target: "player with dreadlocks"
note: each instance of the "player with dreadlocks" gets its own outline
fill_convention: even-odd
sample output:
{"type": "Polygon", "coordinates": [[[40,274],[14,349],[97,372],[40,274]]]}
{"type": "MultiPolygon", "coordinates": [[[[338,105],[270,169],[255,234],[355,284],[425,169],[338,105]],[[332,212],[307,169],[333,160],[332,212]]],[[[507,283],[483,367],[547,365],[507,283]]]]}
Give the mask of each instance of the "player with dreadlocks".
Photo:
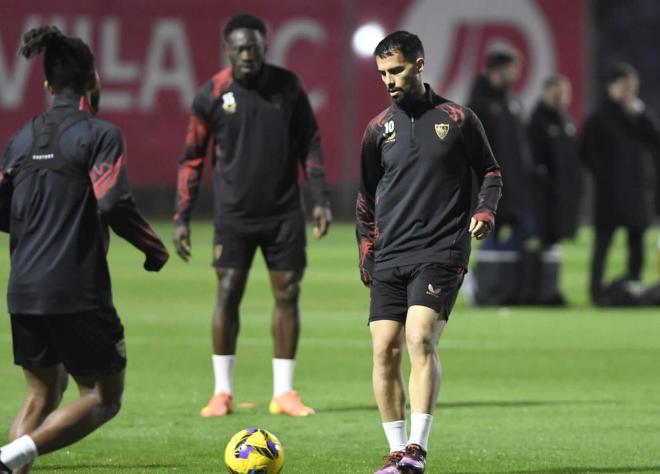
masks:
{"type": "Polygon", "coordinates": [[[126,158],[123,136],[118,127],[93,116],[99,105],[100,89],[92,52],[81,39],[64,36],[56,27],[45,26],[26,32],[19,53],[28,59],[43,52],[45,88],[55,97],[49,109],[26,124],[12,138],[5,150],[0,176],[0,229],[10,233],[11,269],[8,287],[8,308],[10,312],[15,363],[23,368],[28,394],[10,429],[10,443],[0,448],[0,473],[27,472],[36,457],[65,447],[81,439],[115,416],[120,408],[126,362],[123,327],[113,305],[106,254],[108,249],[108,226],[145,254],[144,268],[148,271],[159,271],[169,258],[166,248],[137,210],[127,181],[126,158]],[[80,397],[71,403],[59,407],[70,374],[78,386],[80,397]]]}

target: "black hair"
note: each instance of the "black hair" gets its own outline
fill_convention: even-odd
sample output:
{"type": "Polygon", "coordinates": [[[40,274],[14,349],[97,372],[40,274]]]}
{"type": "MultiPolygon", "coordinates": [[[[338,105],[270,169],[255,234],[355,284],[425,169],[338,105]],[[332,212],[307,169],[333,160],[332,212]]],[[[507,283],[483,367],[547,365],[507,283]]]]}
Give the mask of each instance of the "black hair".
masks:
{"type": "Polygon", "coordinates": [[[486,58],[486,68],[489,70],[497,69],[510,64],[516,61],[520,60],[520,54],[515,50],[511,48],[501,48],[494,49],[488,52],[486,58]]]}
{"type": "Polygon", "coordinates": [[[374,51],[373,55],[376,57],[385,58],[394,54],[398,50],[408,62],[413,62],[418,58],[424,58],[424,49],[421,41],[418,36],[406,31],[395,31],[387,36],[379,42],[374,51]]]}
{"type": "Polygon", "coordinates": [[[636,69],[631,65],[627,63],[623,62],[619,62],[611,65],[606,72],[605,78],[607,86],[611,84],[619,79],[626,77],[630,77],[639,78],[638,73],[636,69]]]}
{"type": "Polygon", "coordinates": [[[561,74],[557,73],[550,76],[544,80],[543,84],[543,88],[546,89],[555,85],[563,81],[568,81],[567,77],[561,74]]]}
{"type": "Polygon", "coordinates": [[[38,54],[43,53],[44,57],[43,63],[45,76],[49,84],[55,92],[60,92],[65,89],[70,89],[77,93],[85,94],[90,78],[95,72],[95,62],[94,57],[88,45],[79,38],[65,36],[56,26],[44,26],[32,29],[25,33],[23,37],[23,43],[19,50],[19,54],[29,59],[38,54]]]}
{"type": "Polygon", "coordinates": [[[266,24],[259,18],[250,14],[243,13],[243,14],[236,15],[229,19],[229,20],[225,26],[223,33],[223,35],[226,41],[232,32],[237,29],[252,29],[260,32],[265,38],[266,34],[266,24]]]}

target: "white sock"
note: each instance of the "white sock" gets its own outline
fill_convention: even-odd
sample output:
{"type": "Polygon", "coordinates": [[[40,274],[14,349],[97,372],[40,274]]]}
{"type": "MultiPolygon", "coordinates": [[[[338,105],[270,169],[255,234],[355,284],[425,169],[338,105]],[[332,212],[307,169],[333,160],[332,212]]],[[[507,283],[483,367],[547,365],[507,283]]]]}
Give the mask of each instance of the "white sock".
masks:
{"type": "Polygon", "coordinates": [[[214,394],[225,393],[231,395],[232,393],[232,386],[233,374],[235,359],[235,355],[213,355],[212,360],[214,372],[215,382],[214,394]]]}
{"type": "Polygon", "coordinates": [[[381,423],[385,432],[386,437],[389,444],[390,452],[401,451],[405,448],[407,442],[406,421],[404,420],[400,420],[396,421],[381,423]]]}
{"type": "Polygon", "coordinates": [[[276,397],[293,389],[293,382],[295,367],[295,359],[280,359],[274,358],[272,362],[273,368],[273,396],[276,397]]]}
{"type": "Polygon", "coordinates": [[[0,447],[0,461],[13,471],[28,463],[32,462],[38,455],[37,448],[33,440],[27,435],[23,435],[7,445],[0,447]]]}
{"type": "Polygon", "coordinates": [[[407,444],[419,444],[424,451],[428,451],[428,441],[431,429],[433,419],[433,415],[422,413],[411,413],[411,433],[407,444]]]}

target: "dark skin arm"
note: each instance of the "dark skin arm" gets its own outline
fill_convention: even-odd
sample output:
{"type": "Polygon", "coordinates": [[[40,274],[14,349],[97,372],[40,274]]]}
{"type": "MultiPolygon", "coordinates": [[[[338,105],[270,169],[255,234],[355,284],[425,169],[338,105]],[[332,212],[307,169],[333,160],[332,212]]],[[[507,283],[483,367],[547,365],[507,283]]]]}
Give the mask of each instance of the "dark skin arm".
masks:
{"type": "Polygon", "coordinates": [[[191,251],[190,230],[189,225],[185,224],[176,224],[174,232],[173,241],[177,254],[186,262],[190,259],[191,255],[191,251]]]}
{"type": "Polygon", "coordinates": [[[329,207],[319,206],[315,206],[313,210],[313,214],[314,224],[313,233],[314,237],[318,240],[325,236],[327,233],[332,220],[332,215],[331,211],[329,207]]]}

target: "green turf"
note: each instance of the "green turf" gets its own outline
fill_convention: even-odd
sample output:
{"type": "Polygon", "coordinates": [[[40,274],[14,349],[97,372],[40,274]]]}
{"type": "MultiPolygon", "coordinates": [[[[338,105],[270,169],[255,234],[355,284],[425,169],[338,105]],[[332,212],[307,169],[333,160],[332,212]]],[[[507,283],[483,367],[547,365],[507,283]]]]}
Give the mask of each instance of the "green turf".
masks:
{"type": "MultiPolygon", "coordinates": [[[[222,455],[225,443],[240,428],[257,425],[271,430],[281,438],[286,452],[285,473],[371,473],[387,450],[370,387],[370,348],[366,319],[369,293],[359,283],[352,226],[336,224],[327,240],[309,243],[309,265],[302,293],[303,329],[296,386],[319,415],[305,419],[276,418],[266,413],[271,390],[270,292],[261,257],[256,260],[244,300],[235,379],[235,401],[258,403],[258,407],[221,419],[201,419],[197,414],[212,390],[209,331],[215,284],[210,265],[210,225],[196,225],[193,230],[194,259],[187,265],[175,258],[160,275],[142,272],[140,254],[114,237],[110,256],[115,302],[126,326],[129,363],[124,405],[120,416],[82,442],[38,460],[33,472],[223,472],[222,455]]],[[[440,346],[445,378],[430,444],[429,473],[599,473],[660,472],[660,312],[656,310],[598,310],[587,305],[586,290],[590,235],[585,229],[576,243],[565,245],[564,288],[573,306],[568,309],[472,309],[458,303],[440,346]]],[[[0,429],[5,433],[24,395],[23,379],[12,363],[8,318],[1,318],[0,333],[0,429]]],[[[658,274],[654,245],[658,229],[648,235],[647,282],[658,274]]],[[[5,292],[8,263],[7,237],[0,237],[0,291],[5,292]]],[[[622,236],[618,234],[609,276],[623,270],[622,236]]],[[[158,228],[169,242],[171,228],[165,223],[158,228]]],[[[70,388],[67,401],[76,394],[70,388]]]]}

